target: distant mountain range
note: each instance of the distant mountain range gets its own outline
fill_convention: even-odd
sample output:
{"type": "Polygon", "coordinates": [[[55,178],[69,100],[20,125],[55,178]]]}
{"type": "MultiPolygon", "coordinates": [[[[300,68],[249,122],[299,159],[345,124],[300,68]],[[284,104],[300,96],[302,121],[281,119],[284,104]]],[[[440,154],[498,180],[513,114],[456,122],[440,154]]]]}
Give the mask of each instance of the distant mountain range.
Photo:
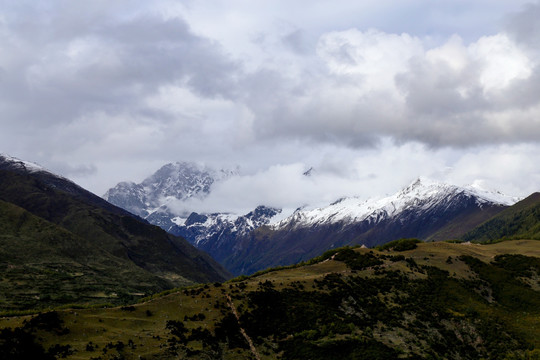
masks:
{"type": "Polygon", "coordinates": [[[435,241],[459,238],[472,229],[504,209],[517,200],[500,194],[486,192],[472,187],[466,188],[436,182],[425,179],[418,179],[408,187],[391,196],[379,199],[363,200],[356,198],[346,198],[335,202],[326,207],[310,210],[300,209],[290,216],[276,223],[260,227],[249,234],[239,238],[230,256],[222,260],[211,251],[206,250],[234,273],[251,273],[271,266],[286,265],[309,259],[329,249],[349,245],[361,244],[370,247],[401,238],[408,238],[412,237],[427,241],[435,241]]]}
{"type": "Polygon", "coordinates": [[[204,282],[222,281],[230,276],[226,270],[205,253],[195,248],[182,238],[170,234],[123,209],[115,206],[64,178],[51,173],[34,164],[0,154],[0,267],[1,271],[0,292],[0,308],[5,309],[58,305],[71,302],[83,303],[108,302],[117,303],[129,298],[151,294],[175,287],[204,282]]]}
{"type": "MultiPolygon", "coordinates": [[[[279,209],[261,206],[244,215],[230,214],[175,214],[167,206],[167,202],[196,196],[203,198],[210,193],[212,184],[225,178],[228,172],[218,172],[186,163],[167,164],[141,184],[119,185],[105,193],[105,199],[132,212],[129,204],[138,204],[135,210],[149,221],[174,234],[182,236],[199,248],[205,250],[234,274],[248,274],[268,267],[295,263],[318,255],[327,249],[351,244],[378,245],[401,237],[416,237],[423,240],[432,241],[460,238],[469,231],[519,200],[496,192],[490,192],[474,186],[460,187],[420,178],[394,195],[377,199],[343,198],[325,207],[313,209],[300,208],[288,216],[279,209]],[[164,196],[162,184],[167,184],[168,189],[178,188],[177,196],[169,189],[164,196]],[[145,190],[141,192],[129,190],[135,188],[145,190]],[[152,201],[143,201],[139,199],[155,199],[152,201]]],[[[305,175],[314,177],[314,172],[311,168],[305,175]]]]}

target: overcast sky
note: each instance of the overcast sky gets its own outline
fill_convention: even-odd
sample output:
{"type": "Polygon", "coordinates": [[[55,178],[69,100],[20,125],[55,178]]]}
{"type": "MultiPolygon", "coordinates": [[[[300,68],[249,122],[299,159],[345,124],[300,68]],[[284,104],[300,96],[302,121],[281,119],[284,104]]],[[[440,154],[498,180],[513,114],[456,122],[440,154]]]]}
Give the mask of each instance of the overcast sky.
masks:
{"type": "Polygon", "coordinates": [[[489,0],[280,1],[217,0],[199,1],[49,1],[0,1],[0,152],[38,163],[69,178],[100,195],[123,179],[139,182],[169,161],[194,161],[216,167],[240,168],[240,176],[217,189],[211,202],[216,208],[230,206],[247,208],[259,202],[277,206],[330,201],[345,195],[372,196],[392,193],[421,175],[462,185],[475,182],[520,197],[540,189],[540,2],[489,0]],[[301,174],[312,166],[317,170],[310,180],[301,174]]]}

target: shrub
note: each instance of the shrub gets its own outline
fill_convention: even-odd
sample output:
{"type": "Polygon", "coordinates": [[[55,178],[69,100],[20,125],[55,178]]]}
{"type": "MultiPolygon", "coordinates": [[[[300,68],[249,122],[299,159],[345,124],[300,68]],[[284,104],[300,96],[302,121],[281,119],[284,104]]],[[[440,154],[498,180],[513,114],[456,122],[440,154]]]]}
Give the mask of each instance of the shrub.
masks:
{"type": "Polygon", "coordinates": [[[395,240],[387,243],[378,247],[377,246],[377,250],[383,251],[384,250],[403,251],[415,249],[417,246],[417,244],[422,242],[421,240],[414,238],[403,238],[401,239],[395,240]]]}

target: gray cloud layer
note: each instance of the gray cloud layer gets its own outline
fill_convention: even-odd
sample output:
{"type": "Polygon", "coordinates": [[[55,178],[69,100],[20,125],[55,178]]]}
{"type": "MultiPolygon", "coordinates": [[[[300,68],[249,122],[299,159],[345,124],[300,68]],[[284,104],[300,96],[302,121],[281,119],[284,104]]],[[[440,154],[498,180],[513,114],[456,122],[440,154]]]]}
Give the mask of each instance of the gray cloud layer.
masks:
{"type": "MultiPolygon", "coordinates": [[[[461,8],[450,1],[407,4],[395,1],[370,5],[338,0],[330,9],[325,2],[309,2],[311,11],[306,13],[307,2],[262,2],[258,5],[224,3],[217,0],[210,3],[187,2],[185,6],[171,1],[146,2],[118,1],[73,2],[67,1],[21,2],[0,5],[0,71],[1,151],[40,162],[100,191],[120,180],[147,175],[166,161],[187,160],[238,163],[253,173],[279,174],[268,170],[274,164],[313,163],[326,168],[342,168],[338,154],[347,154],[350,163],[368,154],[376,158],[383,147],[392,147],[396,151],[411,151],[407,144],[420,146],[422,154],[436,149],[453,153],[444,159],[445,165],[462,164],[468,152],[489,147],[511,146],[526,159],[532,151],[519,148],[525,143],[538,148],[540,136],[540,63],[539,3],[513,7],[502,1],[480,1],[461,8]]],[[[536,178],[538,166],[528,170],[536,178]]]]}

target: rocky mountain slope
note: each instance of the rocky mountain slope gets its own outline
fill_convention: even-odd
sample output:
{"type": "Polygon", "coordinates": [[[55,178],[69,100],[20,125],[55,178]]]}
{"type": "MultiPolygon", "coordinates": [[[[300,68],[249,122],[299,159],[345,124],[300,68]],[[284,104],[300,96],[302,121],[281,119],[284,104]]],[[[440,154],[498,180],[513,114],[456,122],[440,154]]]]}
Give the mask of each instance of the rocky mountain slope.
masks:
{"type": "Polygon", "coordinates": [[[187,239],[199,248],[211,254],[220,263],[226,261],[233,254],[237,253],[242,250],[241,245],[243,244],[237,240],[245,237],[249,237],[254,230],[269,224],[273,217],[279,214],[282,210],[263,206],[259,206],[254,210],[244,215],[220,214],[201,214],[193,213],[183,222],[171,227],[169,231],[174,234],[181,236],[187,239]]]}
{"type": "Polygon", "coordinates": [[[157,292],[174,287],[202,282],[221,281],[229,276],[226,270],[205,253],[196,249],[182,238],[174,236],[89,192],[70,181],[47,171],[39,166],[0,154],[0,263],[1,275],[0,307],[4,309],[55,305],[66,303],[118,302],[137,296],[157,292]]]}
{"type": "Polygon", "coordinates": [[[102,197],[111,203],[143,218],[154,224],[159,226],[168,231],[174,224],[173,219],[181,215],[186,218],[189,214],[179,214],[168,208],[171,201],[179,202],[194,198],[203,198],[208,195],[213,184],[236,173],[231,170],[216,170],[190,162],[178,162],[166,164],[139,184],[131,182],[122,182],[110,189],[102,197]]]}

